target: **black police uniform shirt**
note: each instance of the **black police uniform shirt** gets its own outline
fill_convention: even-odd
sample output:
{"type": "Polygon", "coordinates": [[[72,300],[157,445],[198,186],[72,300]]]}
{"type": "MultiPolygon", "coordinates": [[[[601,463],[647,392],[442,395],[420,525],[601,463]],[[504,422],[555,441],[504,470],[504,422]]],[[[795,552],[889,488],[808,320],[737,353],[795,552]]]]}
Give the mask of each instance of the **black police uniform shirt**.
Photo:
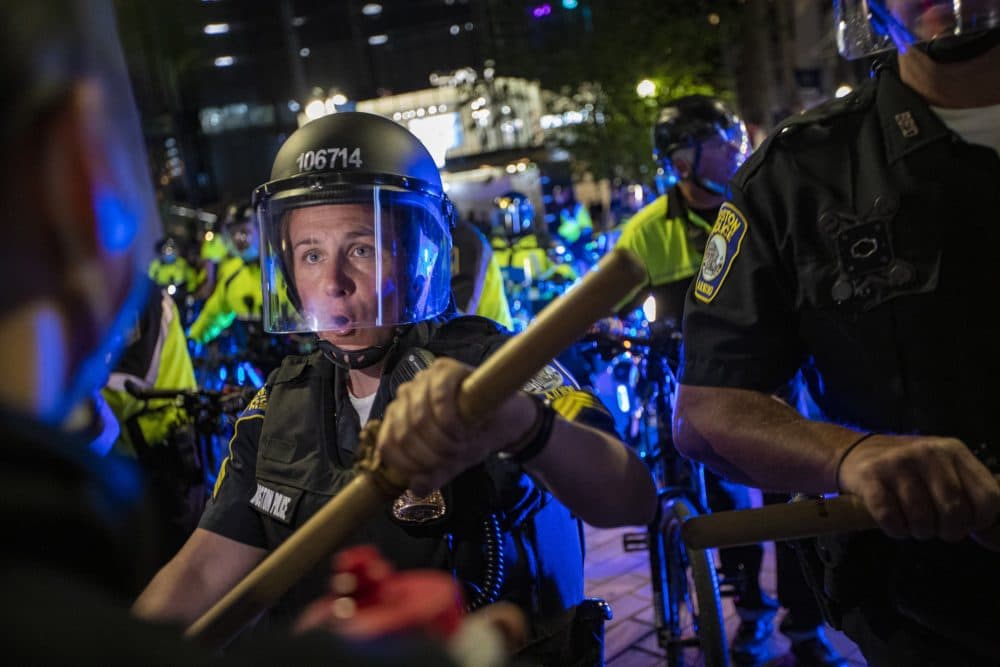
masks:
{"type": "MultiPolygon", "coordinates": [[[[352,466],[361,426],[346,389],[347,372],[317,352],[308,357],[288,357],[238,419],[227,457],[222,463],[216,487],[200,527],[251,546],[273,550],[353,478],[352,466]]],[[[500,597],[517,603],[536,617],[545,617],[582,600],[582,551],[581,524],[564,506],[514,464],[493,458],[471,469],[443,489],[450,515],[437,522],[416,526],[397,523],[387,511],[364,523],[352,536],[350,544],[373,543],[399,569],[430,567],[455,571],[461,581],[477,585],[485,581],[484,518],[495,513],[501,526],[505,578],[500,597]]],[[[372,409],[371,419],[380,419],[393,395],[394,373],[409,350],[419,348],[477,366],[507,339],[492,321],[477,317],[458,317],[447,322],[427,321],[412,326],[390,353],[372,409]]],[[[572,379],[556,365],[550,365],[525,388],[545,396],[562,416],[614,433],[614,420],[596,397],[578,389],[572,379]]],[[[285,596],[274,615],[283,623],[305,604],[326,590],[330,566],[325,561],[285,596]]]]}
{"type": "MultiPolygon", "coordinates": [[[[826,419],[867,430],[955,436],[972,446],[985,442],[1000,447],[995,411],[998,403],[994,336],[984,312],[996,303],[1000,241],[1000,157],[992,148],[967,143],[948,129],[890,67],[882,67],[875,78],[851,95],[786,121],[750,158],[733,179],[731,197],[722,207],[707,243],[702,266],[687,295],[684,325],[685,349],[681,383],[774,392],[801,368],[811,394],[826,419]]],[[[952,575],[935,579],[936,566],[944,568],[957,551],[935,542],[912,547],[941,553],[903,560],[902,568],[925,567],[914,594],[923,599],[933,598],[928,580],[954,582],[952,575]]],[[[1000,566],[1000,556],[968,545],[970,571],[979,561],[1000,566]]],[[[973,577],[964,592],[987,602],[973,577]]],[[[953,595],[943,588],[942,600],[953,595]]]]}

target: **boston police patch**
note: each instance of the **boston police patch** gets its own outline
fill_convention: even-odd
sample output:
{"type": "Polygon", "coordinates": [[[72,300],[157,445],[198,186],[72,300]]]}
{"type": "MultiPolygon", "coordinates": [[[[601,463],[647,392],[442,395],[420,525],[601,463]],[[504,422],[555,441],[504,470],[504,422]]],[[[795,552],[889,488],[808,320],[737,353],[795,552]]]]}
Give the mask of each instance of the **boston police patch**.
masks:
{"type": "Polygon", "coordinates": [[[711,302],[718,292],[740,250],[747,228],[746,217],[732,204],[726,201],[721,208],[706,245],[700,271],[695,281],[694,292],[696,298],[703,303],[711,302]]]}

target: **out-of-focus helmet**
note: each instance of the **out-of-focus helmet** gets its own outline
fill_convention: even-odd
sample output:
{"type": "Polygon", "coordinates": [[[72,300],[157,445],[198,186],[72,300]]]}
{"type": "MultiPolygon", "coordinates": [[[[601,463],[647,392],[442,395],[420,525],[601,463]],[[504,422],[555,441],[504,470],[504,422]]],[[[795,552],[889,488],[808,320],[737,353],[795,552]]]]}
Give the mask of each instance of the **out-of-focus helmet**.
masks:
{"type": "Polygon", "coordinates": [[[530,200],[525,194],[515,191],[510,191],[494,199],[492,215],[492,227],[494,235],[503,236],[509,239],[519,238],[533,232],[534,216],[534,208],[530,200]]]}
{"type": "MultiPolygon", "coordinates": [[[[0,300],[0,316],[39,297],[38,283],[54,286],[39,288],[55,303],[68,304],[66,329],[68,336],[65,378],[57,395],[47,396],[42,420],[60,425],[71,410],[103,386],[137,315],[146,302],[150,284],[145,276],[154,257],[157,216],[141,125],[117,31],[113,4],[102,0],[5,2],[0,38],[0,158],[4,169],[20,169],[18,143],[29,137],[57,146],[69,141],[53,132],[46,137],[35,136],[41,131],[52,131],[54,111],[77,105],[75,133],[85,137],[88,178],[72,183],[51,183],[47,188],[53,198],[66,197],[70,184],[89,205],[91,218],[59,225],[44,242],[46,248],[59,248],[61,263],[71,277],[83,275],[86,279],[36,281],[30,274],[17,277],[34,287],[8,283],[0,300]]],[[[26,250],[19,235],[16,242],[5,247],[6,258],[26,250]]],[[[9,227],[23,223],[8,216],[9,227]]]]}
{"type": "Polygon", "coordinates": [[[858,0],[834,0],[837,42],[840,53],[846,58],[854,59],[893,49],[904,50],[912,46],[922,49],[933,59],[939,62],[957,62],[978,56],[1000,43],[1000,0],[858,0]]]}
{"type": "Polygon", "coordinates": [[[693,95],[676,99],[663,108],[653,129],[653,156],[659,167],[657,178],[659,188],[663,193],[682,179],[674,164],[673,155],[679,150],[691,148],[692,180],[704,189],[719,194],[724,194],[728,179],[745,160],[751,150],[750,138],[745,125],[740,117],[719,100],[705,95],[693,95]],[[722,146],[730,151],[731,169],[724,180],[708,179],[700,173],[701,154],[707,142],[720,142],[722,146]]]}
{"type": "Polygon", "coordinates": [[[428,319],[445,312],[450,302],[450,261],[454,208],[445,193],[431,153],[406,128],[378,115],[346,111],[315,120],[295,131],[282,146],[274,162],[270,181],[256,188],[252,199],[260,223],[265,327],[270,332],[338,331],[407,324],[428,319]],[[364,295],[361,300],[347,296],[364,295]]]}
{"type": "Polygon", "coordinates": [[[249,262],[259,259],[260,249],[258,226],[255,213],[250,200],[232,203],[228,208],[222,226],[223,236],[229,253],[249,262]]]}

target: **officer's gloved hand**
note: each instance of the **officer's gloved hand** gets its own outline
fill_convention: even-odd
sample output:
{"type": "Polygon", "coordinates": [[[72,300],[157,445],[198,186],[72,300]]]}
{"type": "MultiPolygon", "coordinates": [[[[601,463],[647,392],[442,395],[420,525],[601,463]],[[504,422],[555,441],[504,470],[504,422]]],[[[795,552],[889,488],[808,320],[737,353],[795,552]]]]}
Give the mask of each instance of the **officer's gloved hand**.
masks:
{"type": "Polygon", "coordinates": [[[479,424],[466,424],[459,414],[457,400],[460,385],[473,369],[453,359],[439,357],[428,369],[421,371],[410,381],[401,386],[394,401],[388,406],[378,436],[376,445],[384,464],[410,480],[410,489],[417,495],[425,495],[442,486],[465,470],[481,462],[492,453],[518,443],[535,422],[537,407],[532,399],[520,392],[495,408],[493,414],[479,424]]]}

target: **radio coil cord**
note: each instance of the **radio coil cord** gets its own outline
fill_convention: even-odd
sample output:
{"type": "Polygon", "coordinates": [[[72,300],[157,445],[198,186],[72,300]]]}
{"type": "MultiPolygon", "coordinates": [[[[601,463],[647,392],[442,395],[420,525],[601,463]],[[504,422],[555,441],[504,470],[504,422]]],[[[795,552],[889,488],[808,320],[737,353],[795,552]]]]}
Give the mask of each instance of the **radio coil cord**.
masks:
{"type": "Polygon", "coordinates": [[[465,611],[470,612],[497,601],[501,593],[505,577],[503,542],[503,536],[499,521],[496,514],[492,514],[485,518],[482,524],[482,530],[485,564],[483,579],[481,585],[477,587],[477,593],[465,606],[465,611]]]}

